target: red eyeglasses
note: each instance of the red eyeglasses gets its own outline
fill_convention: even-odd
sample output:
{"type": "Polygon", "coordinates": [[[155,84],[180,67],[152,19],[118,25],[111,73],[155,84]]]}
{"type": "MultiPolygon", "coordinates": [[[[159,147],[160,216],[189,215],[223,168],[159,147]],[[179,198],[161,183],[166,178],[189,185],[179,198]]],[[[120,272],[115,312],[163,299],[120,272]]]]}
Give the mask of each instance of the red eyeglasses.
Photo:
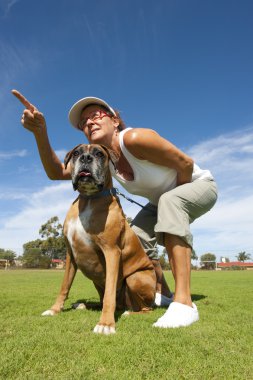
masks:
{"type": "Polygon", "coordinates": [[[78,127],[82,131],[87,124],[88,119],[90,119],[92,121],[99,120],[97,119],[102,119],[107,116],[110,117],[112,117],[112,114],[103,110],[96,110],[91,112],[84,118],[79,122],[78,127]]]}

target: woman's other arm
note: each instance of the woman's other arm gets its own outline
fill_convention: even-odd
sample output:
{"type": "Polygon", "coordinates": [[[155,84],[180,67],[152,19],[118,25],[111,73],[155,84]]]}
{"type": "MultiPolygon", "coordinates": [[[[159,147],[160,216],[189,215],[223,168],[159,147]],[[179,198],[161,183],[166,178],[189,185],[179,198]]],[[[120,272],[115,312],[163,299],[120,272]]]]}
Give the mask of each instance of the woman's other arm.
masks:
{"type": "Polygon", "coordinates": [[[152,130],[148,129],[137,128],[129,130],[124,136],[124,142],[126,147],[136,158],[146,160],[159,165],[166,166],[177,171],[177,186],[191,182],[193,169],[193,160],[171,143],[152,130]]]}

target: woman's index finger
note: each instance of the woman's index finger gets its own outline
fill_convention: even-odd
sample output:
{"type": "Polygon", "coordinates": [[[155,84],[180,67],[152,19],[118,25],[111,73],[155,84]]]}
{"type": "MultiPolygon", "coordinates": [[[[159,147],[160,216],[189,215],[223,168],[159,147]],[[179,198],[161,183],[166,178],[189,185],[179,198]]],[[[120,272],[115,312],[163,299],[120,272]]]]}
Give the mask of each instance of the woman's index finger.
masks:
{"type": "Polygon", "coordinates": [[[33,111],[37,108],[29,102],[20,92],[16,90],[12,90],[12,94],[28,109],[31,111],[33,111]]]}

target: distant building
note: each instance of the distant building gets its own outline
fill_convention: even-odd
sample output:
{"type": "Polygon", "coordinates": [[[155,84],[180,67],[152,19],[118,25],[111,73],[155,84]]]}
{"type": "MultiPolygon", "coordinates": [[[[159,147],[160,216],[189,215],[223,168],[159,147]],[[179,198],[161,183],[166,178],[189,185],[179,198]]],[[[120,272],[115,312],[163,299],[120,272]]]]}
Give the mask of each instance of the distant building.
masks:
{"type": "Polygon", "coordinates": [[[10,268],[10,267],[14,267],[16,264],[14,259],[10,260],[6,259],[0,259],[0,269],[4,269],[6,270],[10,268]]]}
{"type": "Polygon", "coordinates": [[[22,261],[19,259],[15,259],[14,262],[15,266],[20,268],[21,266],[22,268],[22,261]]]}
{"type": "Polygon", "coordinates": [[[56,269],[63,269],[65,266],[65,261],[64,261],[60,259],[52,259],[52,261],[50,262],[52,262],[51,266],[56,269]]]}
{"type": "Polygon", "coordinates": [[[11,265],[10,264],[9,260],[5,259],[0,259],[0,268],[9,269],[7,268],[11,265]]]}
{"type": "Polygon", "coordinates": [[[234,261],[232,262],[223,262],[217,263],[217,269],[224,269],[236,267],[241,267],[242,269],[253,270],[253,262],[246,262],[234,261]]]}

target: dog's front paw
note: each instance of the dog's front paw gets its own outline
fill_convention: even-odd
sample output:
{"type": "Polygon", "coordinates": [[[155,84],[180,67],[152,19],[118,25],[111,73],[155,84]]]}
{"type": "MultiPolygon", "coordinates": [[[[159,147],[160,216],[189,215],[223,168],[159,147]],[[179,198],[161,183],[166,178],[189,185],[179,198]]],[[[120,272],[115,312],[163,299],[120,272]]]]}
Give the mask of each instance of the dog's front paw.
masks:
{"type": "Polygon", "coordinates": [[[93,331],[95,333],[103,334],[106,335],[115,334],[116,332],[115,327],[111,326],[103,325],[97,324],[99,325],[96,325],[93,331]]]}
{"type": "Polygon", "coordinates": [[[57,312],[51,309],[45,311],[40,315],[43,316],[54,316],[58,314],[57,312]]]}

